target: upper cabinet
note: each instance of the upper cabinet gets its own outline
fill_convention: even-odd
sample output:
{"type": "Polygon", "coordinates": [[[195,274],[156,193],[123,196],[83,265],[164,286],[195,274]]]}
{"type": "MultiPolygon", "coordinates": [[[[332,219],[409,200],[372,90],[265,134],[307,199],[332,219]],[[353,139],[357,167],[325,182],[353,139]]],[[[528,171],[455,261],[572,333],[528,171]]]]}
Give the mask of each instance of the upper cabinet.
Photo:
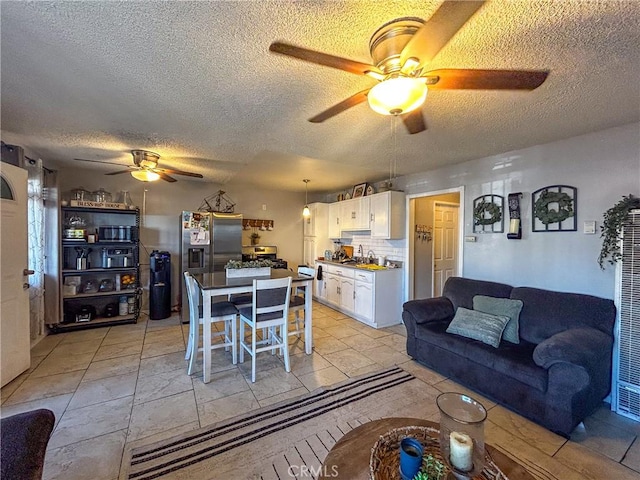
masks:
{"type": "Polygon", "coordinates": [[[360,198],[351,199],[346,201],[340,202],[340,215],[341,231],[348,231],[369,230],[370,226],[369,217],[369,213],[370,197],[358,197],[360,198]]]}
{"type": "Polygon", "coordinates": [[[328,215],[328,234],[329,238],[340,238],[342,229],[340,224],[341,216],[341,204],[345,202],[338,202],[329,204],[328,215]]]}
{"type": "Polygon", "coordinates": [[[372,195],[329,204],[328,215],[328,233],[330,238],[340,238],[345,232],[362,231],[371,231],[371,238],[386,239],[399,239],[404,238],[405,220],[405,196],[403,192],[389,191],[372,195]]]}
{"type": "Polygon", "coordinates": [[[404,237],[405,223],[405,196],[403,192],[389,191],[366,197],[370,199],[370,229],[372,238],[387,239],[399,239],[404,237]]]}
{"type": "Polygon", "coordinates": [[[320,236],[327,235],[327,218],[329,205],[325,203],[312,203],[308,205],[310,212],[310,216],[303,219],[304,227],[303,236],[320,236]]]}

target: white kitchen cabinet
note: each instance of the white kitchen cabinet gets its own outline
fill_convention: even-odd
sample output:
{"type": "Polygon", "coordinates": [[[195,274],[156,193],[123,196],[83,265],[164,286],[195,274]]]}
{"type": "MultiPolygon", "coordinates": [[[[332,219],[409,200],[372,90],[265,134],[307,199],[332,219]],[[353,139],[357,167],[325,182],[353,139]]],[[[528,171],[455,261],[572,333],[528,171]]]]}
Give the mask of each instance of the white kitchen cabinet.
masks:
{"type": "Polygon", "coordinates": [[[313,203],[309,204],[310,216],[303,219],[304,228],[303,245],[303,260],[306,265],[313,266],[318,257],[324,256],[325,249],[333,251],[333,244],[330,239],[328,232],[328,216],[329,204],[321,203],[313,203]]]}
{"type": "Polygon", "coordinates": [[[325,293],[325,298],[328,303],[336,306],[340,306],[340,277],[327,272],[323,274],[326,292],[325,293]]]}
{"type": "Polygon", "coordinates": [[[405,196],[403,192],[387,191],[367,197],[370,201],[369,212],[371,238],[388,239],[397,239],[404,238],[405,220],[405,196]]]}
{"type": "Polygon", "coordinates": [[[351,313],[354,311],[354,280],[350,278],[340,277],[340,306],[342,310],[351,313]]]}
{"type": "Polygon", "coordinates": [[[405,196],[403,192],[389,191],[334,203],[328,205],[328,238],[341,238],[344,232],[359,231],[371,231],[371,238],[384,239],[399,239],[404,238],[405,222],[405,196]]]}
{"type": "MultiPolygon", "coordinates": [[[[325,279],[326,297],[326,302],[342,311],[350,313],[354,311],[354,274],[353,269],[337,265],[322,263],[323,269],[323,278],[325,279]]],[[[321,297],[319,300],[322,301],[321,297]]]]}
{"type": "Polygon", "coordinates": [[[304,225],[303,236],[315,236],[326,235],[328,225],[327,222],[328,208],[329,204],[323,203],[312,203],[308,205],[311,214],[303,219],[304,225]]]}
{"type": "Polygon", "coordinates": [[[401,323],[402,305],[402,269],[389,269],[369,271],[355,267],[338,265],[328,262],[316,262],[323,267],[323,276],[325,283],[326,297],[316,296],[316,300],[320,302],[347,314],[364,323],[375,328],[379,328],[401,323]]]}
{"type": "Polygon", "coordinates": [[[369,230],[370,227],[369,212],[370,197],[361,197],[340,202],[340,206],[341,231],[350,231],[369,230]]]}
{"type": "Polygon", "coordinates": [[[333,239],[341,237],[341,227],[340,222],[341,218],[341,204],[344,202],[337,202],[329,204],[328,212],[328,237],[333,239]]]}
{"type": "Polygon", "coordinates": [[[317,250],[317,237],[303,237],[303,261],[305,265],[313,265],[315,261],[318,257],[316,254],[317,250]]]}
{"type": "Polygon", "coordinates": [[[326,290],[325,285],[326,287],[325,281],[323,276],[323,279],[319,280],[316,278],[314,281],[314,289],[313,294],[314,298],[319,299],[325,299],[326,301],[326,290]]]}
{"type": "Polygon", "coordinates": [[[373,287],[375,283],[375,273],[371,272],[361,272],[359,271],[355,273],[354,284],[354,311],[363,318],[361,319],[369,323],[373,323],[374,319],[374,311],[373,313],[374,302],[373,287]]]}

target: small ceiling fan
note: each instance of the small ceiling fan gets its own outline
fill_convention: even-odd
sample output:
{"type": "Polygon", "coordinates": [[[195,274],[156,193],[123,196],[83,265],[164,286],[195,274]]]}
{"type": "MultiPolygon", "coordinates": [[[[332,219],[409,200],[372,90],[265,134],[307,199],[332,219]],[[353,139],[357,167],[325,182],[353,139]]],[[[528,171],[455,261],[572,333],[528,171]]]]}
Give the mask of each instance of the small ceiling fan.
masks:
{"type": "MultiPolygon", "coordinates": [[[[124,173],[129,173],[138,180],[147,182],[162,179],[168,182],[176,182],[177,180],[168,174],[188,176],[196,178],[204,178],[201,174],[172,169],[158,168],[158,162],[161,156],[156,153],[144,150],[131,150],[134,165],[122,170],[106,173],[106,175],[116,175],[124,173]]],[[[73,160],[88,162],[108,164],[123,166],[119,163],[96,160],[81,159],[77,158],[73,160]]]]}
{"type": "Polygon", "coordinates": [[[369,47],[374,65],[363,63],[281,42],[274,42],[269,46],[269,51],[305,61],[371,77],[380,82],[372,87],[359,92],[309,119],[312,123],[320,123],[366,100],[374,111],[387,115],[400,115],[410,134],[415,134],[427,129],[420,107],[425,100],[428,89],[513,90],[533,90],[542,84],[548,76],[548,71],[454,69],[427,70],[426,66],[455,34],[484,3],[484,1],[448,1],[444,2],[428,21],[413,17],[405,17],[393,20],[380,27],[371,37],[369,47]]]}

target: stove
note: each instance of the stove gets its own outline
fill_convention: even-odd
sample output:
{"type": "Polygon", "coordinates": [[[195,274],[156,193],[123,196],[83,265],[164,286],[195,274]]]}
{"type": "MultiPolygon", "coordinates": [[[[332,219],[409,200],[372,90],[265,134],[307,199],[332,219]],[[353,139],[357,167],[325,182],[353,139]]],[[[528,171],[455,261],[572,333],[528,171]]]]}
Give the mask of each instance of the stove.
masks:
{"type": "Polygon", "coordinates": [[[285,260],[278,258],[277,247],[273,246],[256,245],[254,246],[242,246],[242,261],[259,260],[271,260],[273,263],[273,268],[282,269],[287,269],[288,265],[285,260]]]}

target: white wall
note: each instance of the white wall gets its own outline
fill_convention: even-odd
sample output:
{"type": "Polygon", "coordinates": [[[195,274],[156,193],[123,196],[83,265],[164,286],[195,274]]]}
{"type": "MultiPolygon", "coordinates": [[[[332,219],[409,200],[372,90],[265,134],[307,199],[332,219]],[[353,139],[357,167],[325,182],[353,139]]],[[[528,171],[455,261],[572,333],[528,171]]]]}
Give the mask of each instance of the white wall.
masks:
{"type": "Polygon", "coordinates": [[[461,186],[465,187],[465,235],[474,235],[472,225],[472,200],[482,194],[496,193],[507,197],[508,193],[523,192],[521,206],[523,233],[521,240],[508,240],[505,234],[477,234],[477,243],[464,243],[463,273],[465,277],[503,282],[516,286],[530,286],[554,290],[584,293],[610,298],[614,297],[614,268],[610,267],[602,271],[597,262],[601,244],[599,232],[603,213],[626,194],[640,195],[640,124],[636,123],[503,154],[479,159],[419,174],[399,178],[396,184],[408,194],[417,194],[461,186]],[[531,232],[531,193],[543,186],[565,184],[577,187],[578,232],[531,232]],[[582,234],[583,221],[597,220],[597,235],[582,234]]]}
{"type": "MultiPolygon", "coordinates": [[[[66,198],[65,193],[80,186],[92,191],[102,187],[115,195],[121,190],[128,190],[135,205],[141,208],[141,246],[140,253],[142,281],[143,288],[148,289],[149,269],[149,255],[152,250],[169,251],[172,257],[172,286],[173,306],[178,304],[178,284],[181,280],[179,269],[179,213],[184,210],[197,210],[203,202],[204,198],[214,194],[221,189],[236,203],[234,211],[243,214],[244,218],[274,220],[274,231],[260,231],[261,244],[277,246],[280,257],[288,261],[290,266],[294,268],[302,261],[302,208],[304,204],[304,193],[286,192],[246,186],[237,184],[221,185],[200,181],[192,181],[181,178],[173,184],[162,181],[146,183],[137,181],[127,174],[108,176],[90,170],[77,168],[72,169],[64,168],[59,170],[60,186],[62,198],[66,198]],[[146,188],[146,204],[143,211],[143,200],[146,188]],[[266,204],[266,210],[261,209],[266,204]]],[[[243,231],[243,244],[250,245],[250,231],[243,231]]],[[[145,293],[143,307],[149,296],[145,293]]]]}
{"type": "MultiPolygon", "coordinates": [[[[464,243],[463,276],[496,281],[517,285],[585,293],[611,298],[614,294],[614,269],[610,267],[603,272],[596,263],[601,244],[599,235],[581,234],[583,221],[596,219],[598,232],[604,212],[628,193],[640,196],[640,124],[636,123],[597,132],[396,179],[395,186],[409,194],[418,194],[465,186],[465,235],[472,235],[472,200],[480,195],[491,192],[506,196],[514,192],[522,192],[523,240],[507,240],[506,234],[477,234],[477,243],[464,243]],[[531,193],[541,187],[555,184],[565,184],[577,187],[578,232],[531,232],[531,193]]],[[[302,262],[302,220],[299,209],[291,206],[304,204],[304,195],[232,184],[223,186],[180,179],[177,183],[141,183],[127,175],[107,176],[83,169],[61,169],[60,173],[61,189],[65,191],[81,185],[92,190],[102,187],[113,192],[128,188],[136,204],[142,205],[143,188],[148,188],[146,211],[143,221],[142,240],[149,253],[152,249],[168,250],[175,256],[178,251],[178,213],[183,210],[196,210],[204,197],[211,195],[221,188],[237,203],[235,210],[248,218],[275,219],[275,231],[262,233],[261,243],[277,245],[283,257],[293,266],[302,262]],[[267,211],[262,210],[262,204],[267,204],[267,211]]],[[[355,236],[348,242],[356,246],[362,244],[365,252],[370,249],[393,260],[406,260],[405,240],[372,240],[367,236],[355,236]]],[[[324,201],[334,201],[336,194],[329,194],[324,201]]]]}

